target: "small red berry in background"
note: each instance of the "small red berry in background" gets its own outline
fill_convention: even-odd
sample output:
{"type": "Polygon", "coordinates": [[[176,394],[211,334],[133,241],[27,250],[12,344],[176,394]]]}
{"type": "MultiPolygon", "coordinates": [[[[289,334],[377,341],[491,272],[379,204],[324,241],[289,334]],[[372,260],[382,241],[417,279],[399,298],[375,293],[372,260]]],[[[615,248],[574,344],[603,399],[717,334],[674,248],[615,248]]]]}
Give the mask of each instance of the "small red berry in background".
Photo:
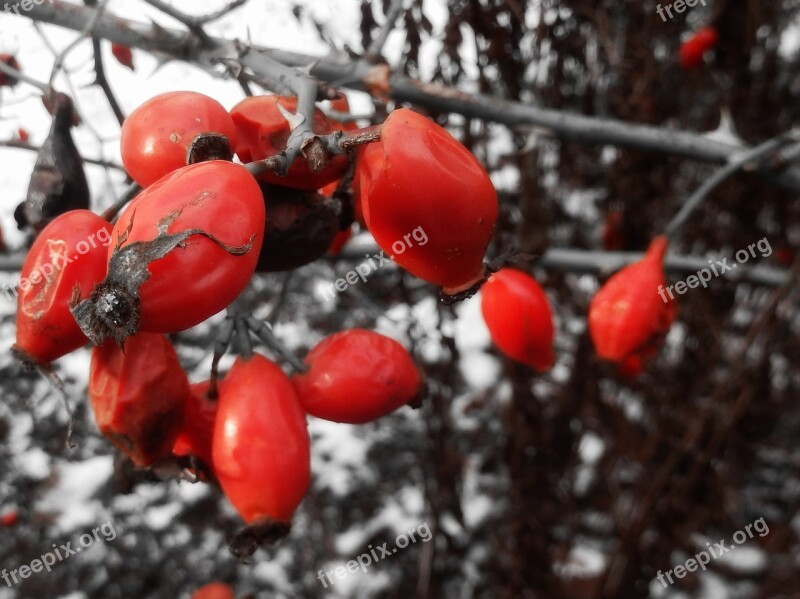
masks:
{"type": "Polygon", "coordinates": [[[190,392],[187,377],[182,369],[177,354],[167,338],[160,334],[141,333],[127,339],[123,348],[111,341],[93,348],[90,369],[89,393],[98,427],[104,435],[139,467],[146,467],[170,457],[177,437],[182,427],[186,402],[190,392]]]}
{"type": "Polygon", "coordinates": [[[36,362],[47,364],[85,345],[88,341],[70,312],[70,305],[76,288],[80,290],[80,297],[85,298],[106,275],[108,258],[107,243],[111,243],[111,225],[101,217],[87,210],[74,210],[58,216],[42,230],[29,251],[22,268],[17,303],[17,335],[14,349],[36,362]],[[89,249],[81,255],[78,251],[89,249]]]}
{"type": "Polygon", "coordinates": [[[7,527],[13,527],[18,523],[19,519],[19,515],[17,511],[10,511],[3,513],[0,517],[0,526],[7,527]]]}
{"type": "Polygon", "coordinates": [[[794,259],[794,252],[790,247],[786,246],[782,246],[775,249],[775,258],[777,262],[783,266],[790,266],[794,259]]]}
{"type": "Polygon", "coordinates": [[[406,349],[396,341],[383,335],[363,329],[349,329],[327,337],[311,350],[305,361],[309,367],[308,372],[294,375],[293,384],[307,413],[317,417],[337,422],[356,424],[366,423],[389,414],[418,396],[421,384],[420,373],[406,349]]]}
{"type": "MultiPolygon", "coordinates": [[[[278,105],[292,115],[297,110],[297,98],[274,95],[246,98],[234,107],[230,113],[237,130],[237,138],[236,153],[244,164],[276,155],[285,150],[291,131],[290,125],[278,105]]],[[[347,170],[349,162],[346,156],[335,156],[322,171],[313,172],[302,154],[292,164],[286,176],[280,176],[272,172],[267,172],[258,176],[259,180],[276,185],[308,190],[318,190],[343,176],[347,170]]],[[[325,135],[338,130],[342,127],[327,117],[320,109],[315,109],[313,121],[313,132],[318,135],[325,135]]]]}
{"type": "Polygon", "coordinates": [[[380,142],[369,144],[362,149],[357,162],[358,185],[366,224],[379,246],[402,267],[417,277],[445,288],[445,292],[454,294],[469,288],[481,280],[485,274],[484,257],[498,214],[497,194],[489,176],[475,156],[443,128],[431,120],[409,109],[398,109],[390,114],[383,125],[380,142]],[[428,240],[423,243],[408,239],[412,231],[423,231],[428,240]]]}
{"type": "Polygon", "coordinates": [[[510,268],[503,268],[491,276],[481,289],[481,306],[483,317],[494,343],[503,354],[540,372],[544,372],[552,367],[555,358],[553,350],[554,329],[552,312],[546,294],[537,281],[525,272],[510,268]]]}
{"type": "Polygon", "coordinates": [[[212,446],[213,468],[225,494],[248,525],[289,524],[296,509],[305,495],[310,483],[310,446],[305,413],[290,380],[278,366],[263,356],[256,354],[249,357],[239,357],[220,385],[217,415],[212,446]]]}
{"type": "Polygon", "coordinates": [[[135,70],[132,50],[128,47],[124,45],[116,43],[112,43],[111,50],[113,55],[119,63],[133,71],[135,70]]]}
{"type": "Polygon", "coordinates": [[[658,342],[658,338],[668,331],[675,316],[676,304],[665,292],[666,283],[663,267],[663,259],[668,243],[665,237],[659,236],[652,241],[644,257],[614,274],[600,289],[591,301],[588,320],[589,329],[598,357],[622,364],[627,371],[634,372],[642,367],[640,362],[628,360],[629,356],[636,355],[644,360],[652,354],[653,344],[658,342]]]}
{"type": "Polygon", "coordinates": [[[625,244],[622,232],[622,212],[618,210],[610,210],[606,216],[603,227],[602,234],[602,240],[604,249],[608,251],[617,251],[622,250],[625,244]]]}
{"type": "Polygon", "coordinates": [[[686,70],[696,69],[702,65],[705,53],[715,47],[718,42],[718,33],[714,27],[706,27],[699,30],[681,45],[679,53],[679,61],[681,66],[686,70]]]}
{"type": "Polygon", "coordinates": [[[236,599],[232,587],[220,582],[215,582],[204,586],[196,591],[193,595],[191,599],[236,599]]]}
{"type": "MultiPolygon", "coordinates": [[[[18,71],[21,70],[18,61],[13,55],[7,54],[0,54],[0,61],[10,67],[18,71]]],[[[11,87],[15,86],[18,82],[16,78],[3,72],[0,72],[0,87],[6,86],[11,87]]]]}
{"type": "Polygon", "coordinates": [[[17,138],[22,142],[27,142],[29,139],[29,134],[26,129],[22,128],[19,128],[17,132],[17,138]]]}
{"type": "Polygon", "coordinates": [[[136,108],[123,123],[120,142],[122,161],[128,173],[141,187],[147,187],[169,173],[187,165],[187,153],[193,141],[202,133],[216,133],[226,136],[231,148],[236,148],[236,129],[230,116],[223,106],[214,99],[203,94],[186,91],[178,91],[157,95],[136,108]]]}

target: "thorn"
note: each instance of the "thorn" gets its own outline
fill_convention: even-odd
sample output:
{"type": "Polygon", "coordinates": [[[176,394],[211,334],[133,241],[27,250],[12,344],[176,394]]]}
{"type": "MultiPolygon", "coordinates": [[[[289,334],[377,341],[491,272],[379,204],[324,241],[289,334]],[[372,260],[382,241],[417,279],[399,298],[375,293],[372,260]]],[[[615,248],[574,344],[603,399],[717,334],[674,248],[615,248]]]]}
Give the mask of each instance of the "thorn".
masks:
{"type": "Polygon", "coordinates": [[[281,113],[289,124],[290,126],[290,130],[293,131],[305,123],[306,117],[299,113],[292,114],[282,106],[280,102],[277,102],[276,105],[281,113]]]}

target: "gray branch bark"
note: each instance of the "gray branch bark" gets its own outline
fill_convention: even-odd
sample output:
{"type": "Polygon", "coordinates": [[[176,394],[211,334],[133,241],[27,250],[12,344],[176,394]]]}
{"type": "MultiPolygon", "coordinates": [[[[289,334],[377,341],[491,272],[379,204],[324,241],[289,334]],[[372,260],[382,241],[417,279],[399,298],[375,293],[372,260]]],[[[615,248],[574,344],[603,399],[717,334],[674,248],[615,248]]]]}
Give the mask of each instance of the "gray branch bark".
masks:
{"type": "MultiPolygon", "coordinates": [[[[539,127],[547,130],[563,140],[586,144],[606,144],[673,155],[708,163],[725,164],[732,155],[747,149],[713,140],[695,133],[558,111],[484,95],[467,93],[437,85],[419,82],[397,74],[390,74],[386,82],[389,95],[397,101],[413,103],[435,111],[456,113],[468,117],[504,124],[510,127],[539,127]]],[[[204,43],[191,33],[128,20],[106,12],[93,29],[95,36],[157,54],[192,63],[206,70],[217,69],[223,64],[237,76],[239,67],[243,67],[245,78],[268,88],[281,75],[274,72],[273,61],[288,66],[310,68],[310,73],[322,81],[354,89],[365,89],[365,79],[380,72],[364,61],[344,62],[267,48],[247,46],[239,42],[210,37],[204,43]]],[[[21,16],[82,32],[91,24],[94,11],[86,7],[60,2],[54,5],[48,3],[37,5],[21,16]]],[[[800,192],[800,167],[787,168],[782,173],[765,166],[758,171],[774,183],[800,192]]]]}

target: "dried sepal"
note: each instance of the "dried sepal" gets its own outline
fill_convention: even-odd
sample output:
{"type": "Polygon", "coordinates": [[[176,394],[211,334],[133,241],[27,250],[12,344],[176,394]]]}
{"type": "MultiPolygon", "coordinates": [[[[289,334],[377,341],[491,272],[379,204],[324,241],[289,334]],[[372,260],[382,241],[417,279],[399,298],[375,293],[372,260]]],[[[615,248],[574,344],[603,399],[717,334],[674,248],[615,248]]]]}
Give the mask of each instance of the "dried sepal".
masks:
{"type": "Polygon", "coordinates": [[[109,269],[106,278],[96,286],[88,298],[79,302],[80,290],[76,287],[70,309],[82,331],[94,345],[100,345],[108,338],[113,338],[120,346],[126,338],[138,332],[140,323],[140,308],[139,289],[150,277],[149,265],[153,262],[163,258],[176,248],[185,248],[190,237],[197,235],[207,238],[231,255],[242,256],[252,249],[252,241],[242,246],[229,246],[203,230],[195,228],[172,234],[167,232],[168,228],[181,212],[174,212],[163,219],[158,225],[159,234],[152,240],[135,242],[120,248],[127,237],[127,233],[121,236],[109,262],[109,269]]]}

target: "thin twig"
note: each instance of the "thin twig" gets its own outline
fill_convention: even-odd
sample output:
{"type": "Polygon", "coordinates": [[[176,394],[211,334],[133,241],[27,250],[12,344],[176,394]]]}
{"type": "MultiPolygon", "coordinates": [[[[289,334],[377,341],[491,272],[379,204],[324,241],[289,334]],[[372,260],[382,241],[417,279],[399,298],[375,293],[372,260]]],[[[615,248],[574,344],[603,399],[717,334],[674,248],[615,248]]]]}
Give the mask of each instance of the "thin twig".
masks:
{"type": "Polygon", "coordinates": [[[681,209],[665,228],[664,235],[668,237],[673,237],[707,196],[729,177],[750,163],[755,162],[780,148],[791,141],[795,140],[796,132],[787,132],[779,135],[737,155],[731,156],[727,165],[716,172],[697,189],[687,201],[681,209]]]}
{"type": "Polygon", "coordinates": [[[105,74],[104,62],[102,56],[100,39],[93,38],[92,42],[96,77],[95,82],[103,91],[117,120],[121,126],[125,120],[125,116],[116,98],[105,74]]]}
{"type": "MultiPolygon", "coordinates": [[[[26,150],[39,153],[40,147],[33,145],[29,143],[16,140],[10,140],[6,141],[0,141],[0,147],[5,147],[15,149],[26,150]]],[[[91,164],[124,172],[125,172],[124,166],[111,161],[101,159],[87,158],[83,158],[84,162],[91,164]]]]}
{"type": "Polygon", "coordinates": [[[137,184],[133,182],[118,200],[111,206],[103,212],[102,217],[109,222],[112,222],[126,205],[136,197],[136,195],[143,189],[137,184]]]}
{"type": "Polygon", "coordinates": [[[0,73],[4,74],[35,87],[45,93],[50,92],[50,87],[46,84],[38,81],[26,75],[22,72],[10,66],[4,62],[0,60],[0,73]]]}
{"type": "MultiPolygon", "coordinates": [[[[124,122],[125,116],[113,92],[105,74],[105,70],[100,39],[93,37],[92,40],[94,64],[96,76],[95,82],[104,92],[111,108],[120,125],[124,122]]],[[[97,0],[84,0],[85,4],[90,7],[97,7],[97,0]]]]}
{"type": "Polygon", "coordinates": [[[60,53],[56,57],[49,79],[49,85],[51,88],[58,73],[62,68],[67,56],[85,39],[92,36],[95,29],[102,18],[107,6],[108,0],[100,0],[100,3],[88,9],[93,12],[81,35],[76,38],[60,53]]]}
{"type": "Polygon", "coordinates": [[[203,25],[219,19],[225,16],[229,13],[238,8],[245,5],[249,0],[232,0],[227,6],[219,10],[200,17],[194,17],[193,20],[199,25],[203,25]]]}
{"type": "Polygon", "coordinates": [[[381,53],[391,33],[395,28],[396,23],[399,18],[405,11],[405,0],[393,0],[386,15],[386,20],[376,36],[371,42],[365,53],[365,59],[369,61],[379,61],[381,53]]]}
{"type": "MultiPolygon", "coordinates": [[[[313,138],[319,139],[326,152],[331,156],[340,155],[353,151],[359,146],[380,141],[381,137],[382,126],[378,125],[362,129],[347,131],[339,131],[323,136],[316,136],[311,132],[305,131],[302,138],[298,135],[296,140],[304,140],[299,150],[313,138]]],[[[289,155],[289,148],[293,146],[291,136],[287,143],[287,150],[278,154],[262,160],[252,162],[245,165],[255,177],[268,171],[284,175],[294,158],[289,155]]]]}

